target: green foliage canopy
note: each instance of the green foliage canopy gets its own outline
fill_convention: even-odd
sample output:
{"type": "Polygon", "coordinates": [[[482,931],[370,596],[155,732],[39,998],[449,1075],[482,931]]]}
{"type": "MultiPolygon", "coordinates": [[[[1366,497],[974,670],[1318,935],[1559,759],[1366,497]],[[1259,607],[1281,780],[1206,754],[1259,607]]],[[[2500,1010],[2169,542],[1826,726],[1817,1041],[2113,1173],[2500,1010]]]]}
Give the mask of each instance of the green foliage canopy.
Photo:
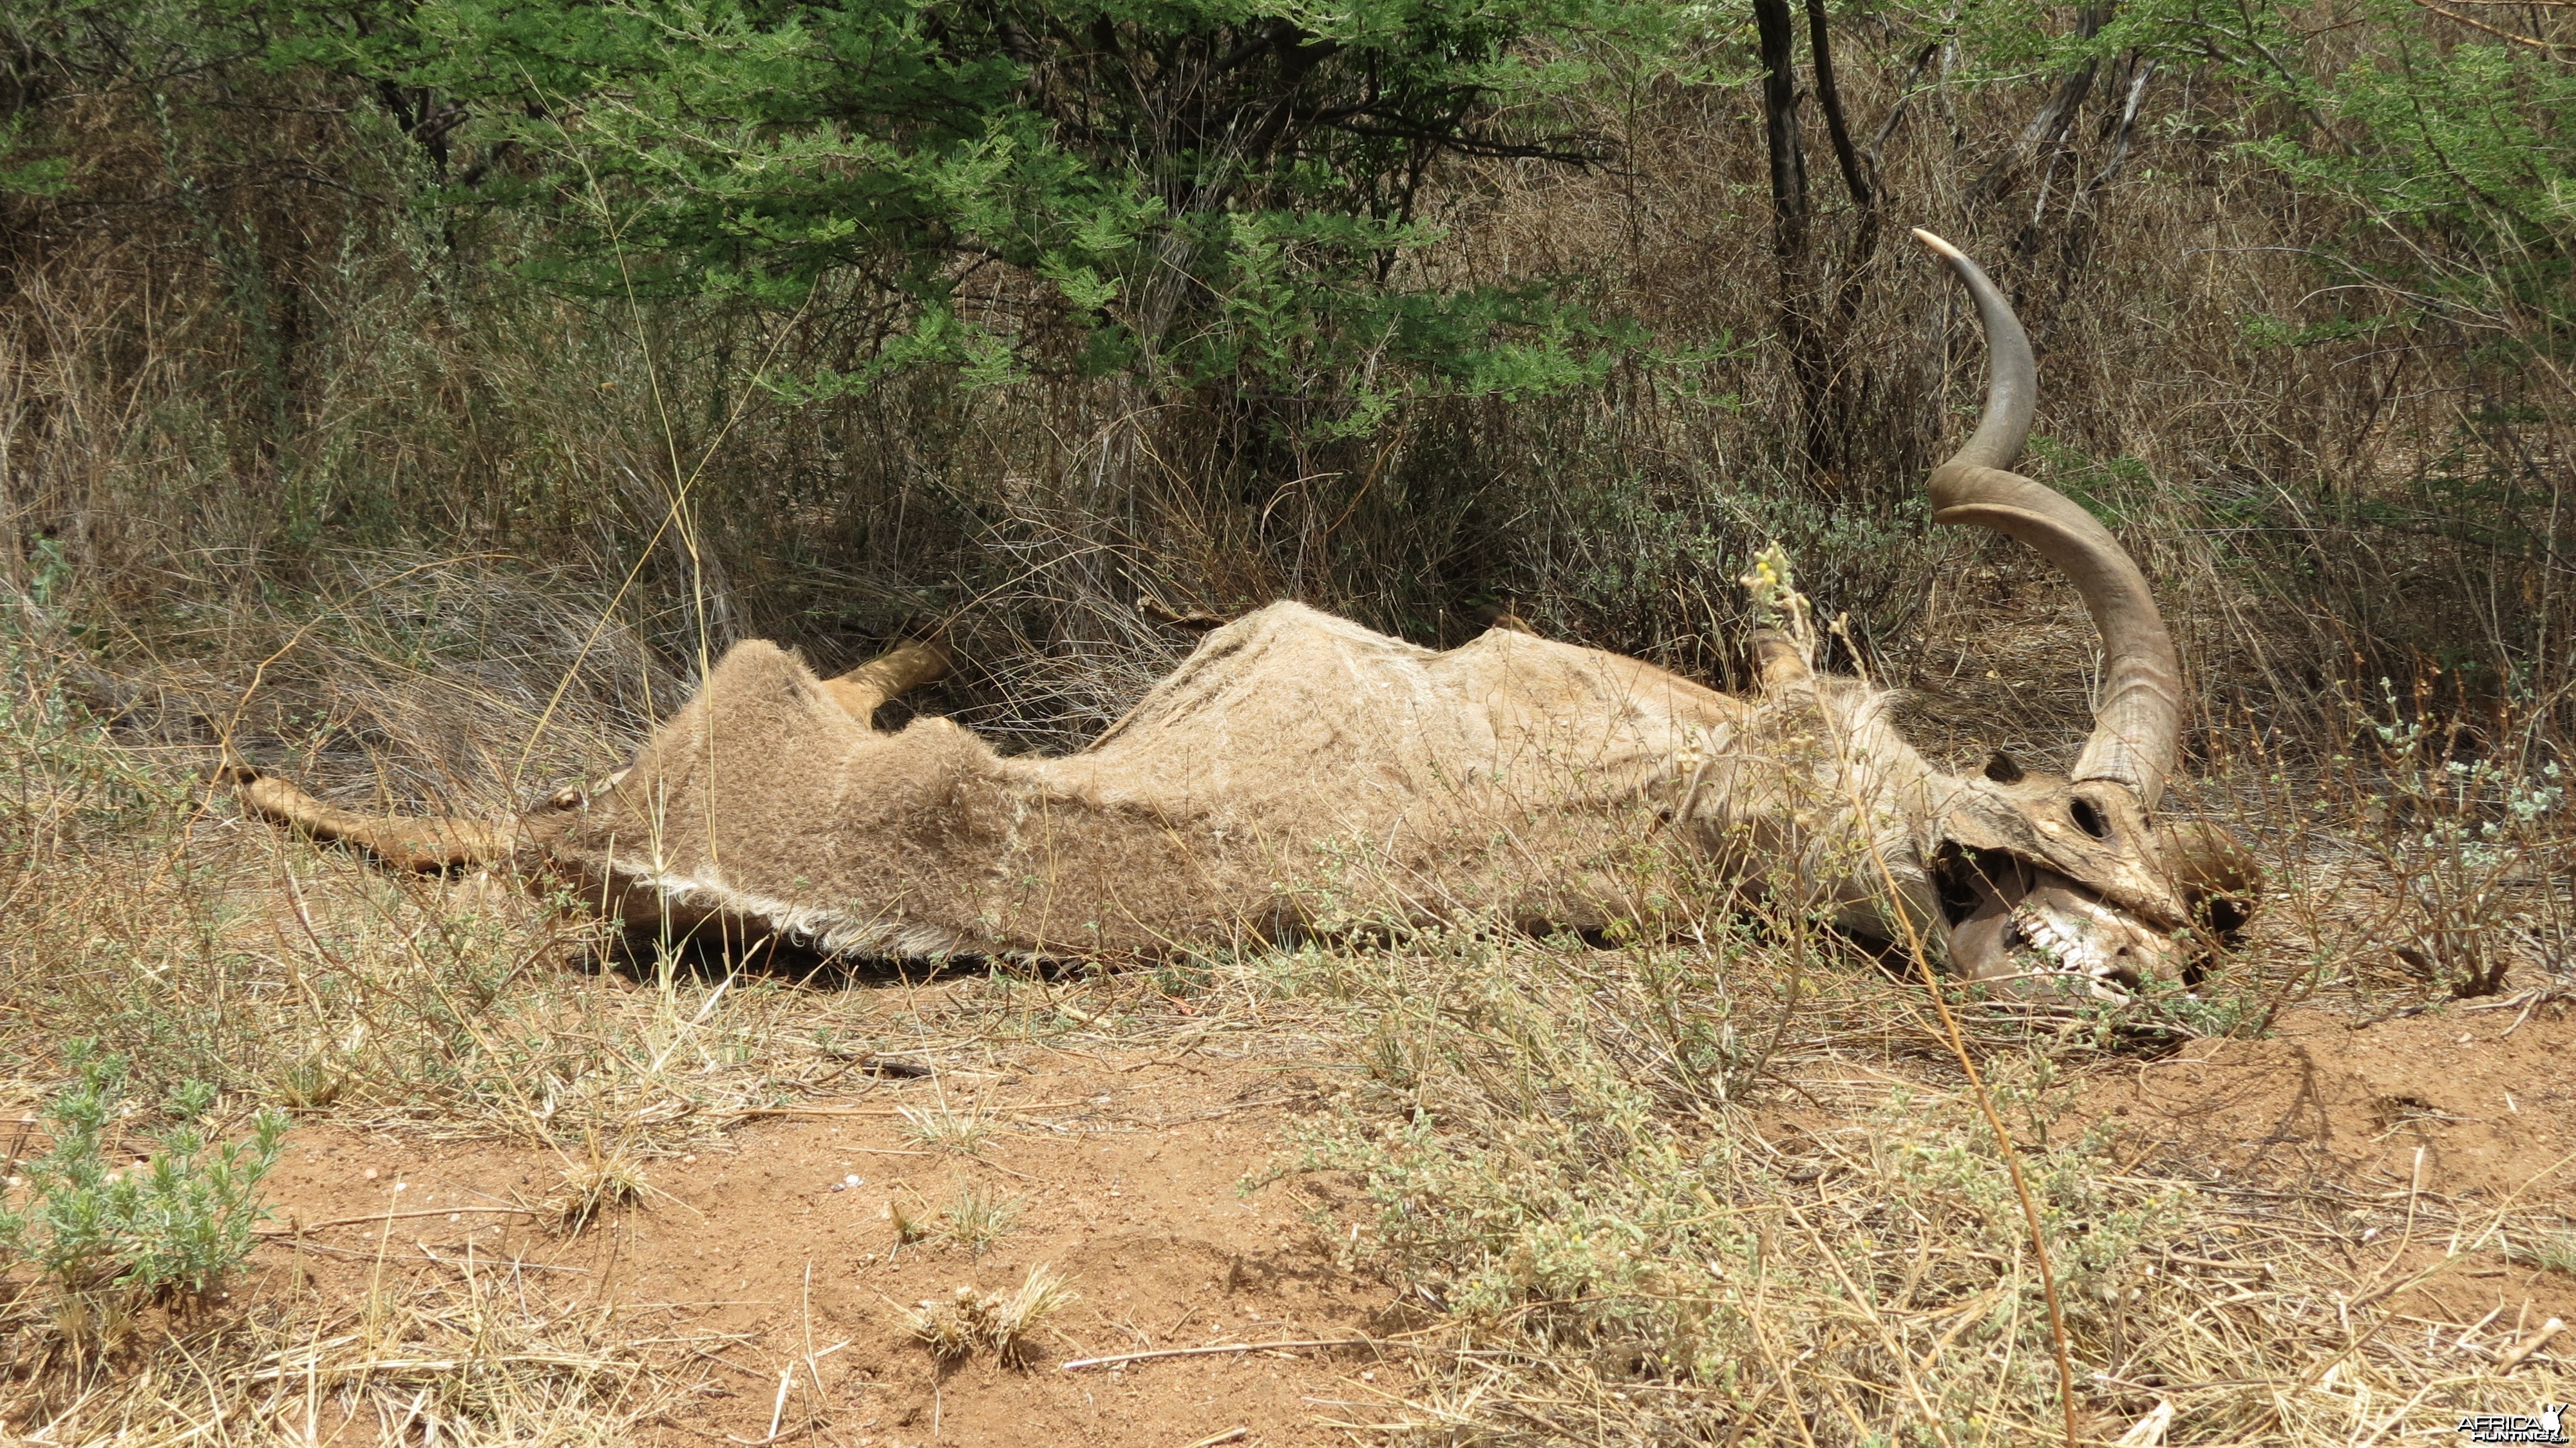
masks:
{"type": "Polygon", "coordinates": [[[1222,384],[1280,395],[1351,397],[1402,389],[1518,394],[1594,381],[1636,335],[1540,285],[1447,285],[1404,275],[1404,260],[1430,235],[1415,210],[1429,167],[1444,154],[1542,157],[1583,164],[1607,153],[1555,103],[1589,76],[1573,37],[1641,43],[1667,22],[1661,8],[1624,0],[1368,0],[1329,9],[1290,0],[620,0],[433,0],[295,8],[273,62],[323,65],[373,81],[414,135],[476,157],[447,178],[456,201],[536,210],[551,222],[540,269],[550,282],[609,294],[708,295],[772,309],[837,308],[860,318],[848,356],[785,389],[805,396],[859,387],[906,365],[954,364],[972,381],[1133,370],[1161,391],[1222,384]]]}

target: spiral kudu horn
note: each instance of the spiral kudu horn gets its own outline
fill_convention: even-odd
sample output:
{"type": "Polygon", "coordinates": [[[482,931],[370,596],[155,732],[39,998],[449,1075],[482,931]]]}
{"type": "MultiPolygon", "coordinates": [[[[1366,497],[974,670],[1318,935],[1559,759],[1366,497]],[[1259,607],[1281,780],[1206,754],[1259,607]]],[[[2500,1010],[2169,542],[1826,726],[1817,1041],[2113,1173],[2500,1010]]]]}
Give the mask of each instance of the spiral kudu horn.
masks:
{"type": "Polygon", "coordinates": [[[2035,366],[2028,338],[2003,296],[1976,263],[1938,236],[1917,228],[1912,234],[1946,261],[1973,296],[1988,343],[1991,375],[1984,411],[1974,434],[1929,477],[1935,522],[1989,527],[2034,547],[2073,582],[2102,640],[2106,654],[2102,693],[2092,732],[2073,769],[2073,780],[2117,783],[2133,793],[2141,807],[2153,808],[2177,759],[2181,714],[2177,655],[2142,572],[2111,533],[2084,509],[2056,491],[2007,469],[2017,459],[2030,428],[2035,397],[2035,366]]]}

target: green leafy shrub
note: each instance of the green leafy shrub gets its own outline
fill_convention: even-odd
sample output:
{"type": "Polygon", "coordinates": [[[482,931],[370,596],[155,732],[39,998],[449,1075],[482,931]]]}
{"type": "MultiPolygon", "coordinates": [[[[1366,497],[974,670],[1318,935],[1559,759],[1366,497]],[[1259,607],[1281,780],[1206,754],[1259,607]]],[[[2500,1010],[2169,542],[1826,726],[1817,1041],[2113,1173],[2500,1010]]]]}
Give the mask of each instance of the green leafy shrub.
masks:
{"type": "Polygon", "coordinates": [[[1337,10],[1190,0],[1146,6],[1054,0],[980,7],[912,0],[790,4],[369,3],[260,6],[293,27],[271,58],[321,64],[449,111],[436,132],[472,199],[539,217],[553,241],[534,265],[547,282],[608,295],[699,296],[777,309],[866,308],[881,320],[839,358],[814,358],[783,391],[803,400],[870,388],[897,370],[946,366],[972,387],[1029,376],[1132,373],[1161,388],[1239,381],[1301,407],[1321,391],[1361,403],[1411,391],[1505,396],[1593,385],[1634,339],[1540,285],[1447,285],[1396,273],[1437,236],[1414,215],[1429,167],[1446,155],[1595,160],[1605,148],[1553,105],[1590,74],[1572,55],[1539,55],[1525,41],[1584,33],[1643,36],[1666,23],[1658,8],[1601,0],[1578,5],[1365,3],[1337,10]]]}
{"type": "Polygon", "coordinates": [[[0,1268],[31,1267],[39,1281],[66,1300],[110,1295],[132,1302],[202,1294],[240,1265],[254,1245],[252,1230],[263,1213],[256,1200],[258,1185],[279,1157],[287,1120],[272,1110],[257,1115],[251,1140],[225,1145],[209,1143],[200,1120],[213,1101],[212,1089],[196,1082],[182,1086],[165,1105],[180,1122],[158,1136],[147,1159],[120,1163],[110,1144],[128,1086],[123,1062],[82,1042],[71,1052],[76,1079],[47,1107],[43,1118],[53,1143],[47,1155],[25,1163],[0,1201],[0,1268]]]}

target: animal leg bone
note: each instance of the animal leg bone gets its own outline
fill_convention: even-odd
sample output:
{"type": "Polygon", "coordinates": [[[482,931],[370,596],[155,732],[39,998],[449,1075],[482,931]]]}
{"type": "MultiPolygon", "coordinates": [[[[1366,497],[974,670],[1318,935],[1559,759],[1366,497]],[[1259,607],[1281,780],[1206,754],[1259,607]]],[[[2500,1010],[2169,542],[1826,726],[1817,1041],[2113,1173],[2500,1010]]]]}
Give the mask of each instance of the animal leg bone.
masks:
{"type": "Polygon", "coordinates": [[[322,840],[343,842],[359,847],[392,869],[416,873],[437,873],[458,868],[495,864],[512,856],[517,828],[449,817],[366,816],[332,806],[281,780],[241,764],[226,767],[223,777],[256,814],[322,840]]]}
{"type": "Polygon", "coordinates": [[[853,718],[872,727],[876,711],[899,696],[942,678],[952,669],[953,657],[942,639],[904,642],[888,652],[841,675],[823,681],[823,687],[853,718]]]}

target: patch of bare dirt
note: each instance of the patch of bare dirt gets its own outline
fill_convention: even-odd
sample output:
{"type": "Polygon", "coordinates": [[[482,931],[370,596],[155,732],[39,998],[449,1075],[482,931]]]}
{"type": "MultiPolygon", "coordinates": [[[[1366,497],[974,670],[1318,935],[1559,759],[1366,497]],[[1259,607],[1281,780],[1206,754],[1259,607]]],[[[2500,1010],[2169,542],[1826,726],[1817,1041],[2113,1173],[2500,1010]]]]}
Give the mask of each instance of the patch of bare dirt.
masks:
{"type": "Polygon", "coordinates": [[[662,1339],[677,1370],[703,1379],[663,1421],[668,1442],[771,1440],[822,1445],[1299,1444],[1347,1441],[1319,1420],[1354,1416],[1339,1404],[1366,1400],[1374,1361],[1360,1348],[1288,1347],[1147,1359],[1116,1367],[1066,1371],[1068,1359],[1179,1348],[1344,1339],[1380,1332],[1390,1293],[1338,1270],[1296,1185],[1268,1180],[1285,1112],[1313,1095],[1296,1073],[1038,1052],[1028,1068],[882,1083],[845,1104],[808,1107],[743,1126],[726,1149],[647,1164],[645,1197],[572,1238],[526,1212],[556,1195],[569,1163],[552,1151],[486,1146],[431,1147],[322,1127],[298,1130],[269,1185],[278,1228],[301,1228],[260,1249],[252,1293],[317,1292],[355,1315],[388,1274],[517,1273],[520,1291],[572,1313],[614,1312],[629,1338],[662,1339]],[[909,1310],[965,1288],[1010,1293],[1041,1265],[1064,1275],[1081,1297],[1042,1325],[1033,1362],[1007,1366],[988,1351],[943,1367],[909,1331],[909,1310]],[[927,1145],[897,1112],[904,1106],[986,1125],[973,1156],[927,1145]],[[940,1237],[967,1195],[1010,1213],[1007,1228],[981,1253],[940,1237]],[[907,1216],[934,1235],[907,1245],[897,1226],[907,1216]]]}
{"type": "Polygon", "coordinates": [[[2562,1224],[2576,1223],[2576,1056],[2576,1010],[2557,1002],[2524,1011],[2518,1003],[2498,1008],[2463,1006],[2365,1024],[2316,1011],[2289,1013],[2267,1039],[2197,1041],[2169,1057],[2093,1074],[2078,1086],[2077,1118],[2112,1130],[2124,1155],[2180,1174],[2344,1202],[2351,1236],[2337,1247],[2366,1286],[2356,1299],[2385,1295],[2395,1307],[2462,1323],[2494,1313],[2509,1324],[2576,1317],[2576,1280],[2507,1251],[2450,1252],[2455,1239],[2509,1210],[2555,1209],[2562,1224]]]}
{"type": "MultiPolygon", "coordinates": [[[[1350,1339],[1386,1339],[1410,1324],[1385,1284],[1343,1270],[1321,1215],[1327,1183],[1277,1175],[1283,1128],[1318,1100],[1309,1074],[1269,1062],[1141,1050],[1057,1051],[1035,1046],[1006,1064],[874,1083],[735,1127],[723,1148],[645,1163],[643,1197],[571,1236],[547,1215],[575,1161],[548,1149],[423,1143],[326,1127],[300,1128],[269,1185],[279,1233],[254,1259],[253,1309],[302,1293],[310,1317],[356,1323],[393,1282],[420,1296],[479,1272],[539,1316],[614,1322],[600,1337],[647,1345],[667,1378],[690,1385],[658,1415],[647,1441],[883,1445],[1323,1444],[1350,1441],[1335,1424],[1374,1421],[1405,1368],[1350,1339]],[[1030,1361],[1005,1364],[989,1350],[943,1365],[910,1330],[919,1304],[1018,1289],[1039,1267],[1063,1274],[1080,1297],[1041,1326],[1030,1361]],[[978,1252],[957,1217],[970,1204],[1007,1213],[1008,1223],[978,1252]],[[1215,1346],[1227,1350],[1068,1371],[1071,1360],[1215,1346]],[[982,1133],[970,1154],[927,1142],[907,1107],[941,1129],[982,1133]]],[[[2351,1317],[2449,1337],[2476,1323],[2496,1342],[2518,1341],[2551,1317],[2576,1318],[2576,1278],[2461,1235],[2508,1209],[2576,1224],[2575,1011],[2549,1004],[2530,1012],[2459,1008],[2360,1026],[2321,1011],[2289,1015],[2271,1039],[2199,1041],[2166,1058],[2105,1064],[2064,1081],[2072,1125],[2104,1128],[2124,1169],[2201,1182],[2239,1202],[2279,1202],[2282,1224],[2312,1234],[2351,1317]]],[[[1785,1137],[1855,1122],[1875,1089],[1833,1106],[1757,1113],[1785,1137]]],[[[322,1441],[372,1443],[383,1430],[372,1407],[356,1422],[319,1418],[322,1441]]],[[[2249,1263],[2242,1291],[2265,1290],[2269,1270],[2249,1263]]]]}
{"type": "Polygon", "coordinates": [[[2565,1004],[2550,1004],[2519,1020],[2516,1010],[2453,1009],[2361,1025],[2321,1012],[2290,1012],[2268,1039],[2195,1041],[2174,1055],[2099,1075],[2083,1094],[2089,1116],[2110,1118],[2124,1133],[2170,1157],[2205,1160],[2228,1172],[2293,1185],[2333,1178],[2359,1189],[2414,1186],[2448,1196],[2495,1201],[2526,1189],[2561,1197],[2576,1189],[2576,1082],[2566,1069],[2576,1050],[2576,1018],[2565,1004]]]}

